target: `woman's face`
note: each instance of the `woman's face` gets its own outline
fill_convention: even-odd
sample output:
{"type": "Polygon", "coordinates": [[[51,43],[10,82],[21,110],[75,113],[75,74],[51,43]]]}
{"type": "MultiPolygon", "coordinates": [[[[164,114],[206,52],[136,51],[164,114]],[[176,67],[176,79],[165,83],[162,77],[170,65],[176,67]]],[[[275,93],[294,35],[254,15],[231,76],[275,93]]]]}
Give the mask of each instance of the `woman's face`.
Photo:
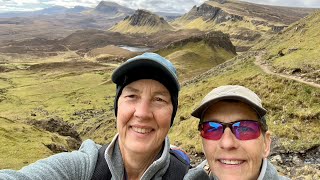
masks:
{"type": "Polygon", "coordinates": [[[171,120],[173,109],[170,93],[164,85],[157,81],[149,79],[142,79],[133,82],[125,86],[118,100],[117,123],[117,128],[119,135],[119,139],[120,147],[126,151],[130,151],[136,153],[152,153],[159,150],[162,146],[164,140],[170,128],[171,120]]]}

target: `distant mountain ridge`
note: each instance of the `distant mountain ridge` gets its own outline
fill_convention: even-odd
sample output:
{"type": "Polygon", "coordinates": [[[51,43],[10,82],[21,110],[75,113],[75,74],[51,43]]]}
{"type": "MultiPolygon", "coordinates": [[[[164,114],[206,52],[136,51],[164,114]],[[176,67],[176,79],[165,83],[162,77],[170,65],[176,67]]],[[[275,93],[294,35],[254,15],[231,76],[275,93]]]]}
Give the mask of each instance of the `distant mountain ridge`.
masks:
{"type": "Polygon", "coordinates": [[[94,10],[93,11],[98,13],[109,14],[125,14],[125,15],[134,13],[134,10],[118,4],[114,2],[102,1],[94,8],[94,10]]]}
{"type": "Polygon", "coordinates": [[[232,41],[236,46],[238,51],[245,51],[251,48],[260,38],[266,34],[272,34],[280,32],[290,24],[306,16],[317,9],[309,8],[297,8],[273,6],[264,5],[232,0],[212,0],[206,2],[199,6],[195,6],[187,13],[170,23],[174,27],[180,29],[198,29],[202,31],[221,30],[222,32],[230,34],[232,41]]]}
{"type": "Polygon", "coordinates": [[[102,1],[94,8],[88,8],[79,6],[70,9],[58,6],[30,13],[34,16],[38,13],[37,18],[30,18],[30,15],[23,18],[0,19],[0,41],[12,40],[12,38],[20,39],[40,37],[51,39],[63,38],[73,33],[78,30],[94,29],[103,30],[109,29],[114,32],[130,34],[150,34],[162,31],[167,31],[189,29],[197,29],[201,31],[205,31],[219,30],[230,35],[231,40],[237,48],[237,51],[246,51],[259,41],[259,39],[266,34],[273,34],[281,31],[291,23],[303,17],[314,10],[309,8],[292,8],[262,5],[232,0],[212,0],[206,2],[199,6],[195,6],[187,13],[179,17],[179,14],[158,12],[154,13],[145,10],[137,11],[120,5],[114,2],[102,1]]]}
{"type": "Polygon", "coordinates": [[[0,18],[4,18],[21,17],[30,17],[42,15],[53,15],[69,13],[79,13],[90,10],[92,8],[81,6],[76,6],[72,8],[68,8],[61,6],[54,6],[40,10],[35,11],[19,12],[14,12],[0,13],[0,18]]]}

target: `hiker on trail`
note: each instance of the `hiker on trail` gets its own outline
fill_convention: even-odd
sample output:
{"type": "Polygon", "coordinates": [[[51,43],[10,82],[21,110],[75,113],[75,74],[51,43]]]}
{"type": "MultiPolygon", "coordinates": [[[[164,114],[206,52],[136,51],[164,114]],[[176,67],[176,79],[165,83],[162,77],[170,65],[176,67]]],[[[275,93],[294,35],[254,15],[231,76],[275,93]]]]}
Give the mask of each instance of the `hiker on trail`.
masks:
{"type": "Polygon", "coordinates": [[[251,180],[256,179],[260,180],[281,179],[288,179],[284,177],[279,176],[274,166],[267,160],[270,150],[271,139],[266,122],[266,109],[262,106],[260,98],[252,91],[242,86],[234,85],[229,85],[217,87],[204,97],[199,107],[192,112],[192,116],[200,119],[198,128],[202,137],[203,148],[206,160],[196,167],[188,172],[184,179],[199,179],[203,180],[208,179],[213,180],[217,179],[221,180],[238,179],[251,180]]]}
{"type": "Polygon", "coordinates": [[[60,153],[38,161],[17,171],[13,170],[0,170],[0,179],[15,179],[32,180],[36,179],[51,180],[66,179],[79,180],[102,179],[112,179],[116,180],[125,179],[182,179],[189,169],[189,165],[170,149],[170,144],[167,135],[175,117],[178,105],[178,95],[180,88],[175,68],[171,62],[157,54],[153,53],[145,53],[130,59],[117,68],[112,75],[112,80],[116,85],[116,94],[114,102],[114,107],[116,118],[117,133],[110,144],[102,146],[96,144],[91,140],[84,141],[78,151],[60,153]]]}

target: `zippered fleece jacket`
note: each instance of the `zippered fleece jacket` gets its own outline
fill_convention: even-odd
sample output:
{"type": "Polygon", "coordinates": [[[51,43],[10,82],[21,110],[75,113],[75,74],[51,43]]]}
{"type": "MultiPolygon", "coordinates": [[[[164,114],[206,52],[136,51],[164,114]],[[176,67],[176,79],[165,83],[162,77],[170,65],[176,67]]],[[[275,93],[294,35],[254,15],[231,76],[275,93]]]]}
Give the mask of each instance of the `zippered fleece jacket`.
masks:
{"type": "MultiPolygon", "coordinates": [[[[60,153],[38,161],[23,168],[17,171],[15,170],[0,170],[0,180],[90,180],[94,172],[98,156],[98,151],[101,146],[95,143],[91,140],[85,140],[77,151],[60,153]]],[[[107,148],[105,152],[105,157],[112,175],[112,180],[122,180],[125,176],[124,167],[118,143],[118,134],[117,134],[107,148]]],[[[167,170],[170,163],[170,155],[169,153],[170,145],[168,137],[166,137],[163,150],[158,159],[151,164],[144,173],[140,180],[147,180],[151,179],[156,180],[160,180],[167,170]]]]}
{"type": "MultiPolygon", "coordinates": [[[[218,180],[218,179],[215,175],[211,173],[208,176],[208,174],[205,170],[206,168],[204,167],[209,165],[208,164],[207,160],[205,160],[195,168],[194,168],[190,170],[189,171],[184,178],[184,180],[218,180]]],[[[263,162],[261,170],[259,176],[257,180],[288,180],[290,179],[279,175],[275,167],[266,159],[264,159],[263,162]]]]}

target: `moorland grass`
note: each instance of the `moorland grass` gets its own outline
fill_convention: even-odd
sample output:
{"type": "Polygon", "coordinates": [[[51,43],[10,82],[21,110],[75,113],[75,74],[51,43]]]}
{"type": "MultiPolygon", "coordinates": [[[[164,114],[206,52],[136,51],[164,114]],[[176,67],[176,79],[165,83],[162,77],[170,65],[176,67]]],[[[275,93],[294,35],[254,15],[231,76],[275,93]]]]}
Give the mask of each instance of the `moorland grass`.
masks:
{"type": "Polygon", "coordinates": [[[317,12],[291,25],[284,31],[278,34],[267,40],[263,41],[254,47],[254,49],[264,49],[267,51],[267,55],[266,59],[270,61],[275,68],[280,69],[311,68],[316,70],[320,68],[319,54],[320,40],[320,33],[319,29],[320,25],[320,12],[317,12]],[[281,51],[284,55],[282,56],[278,55],[281,51]]]}
{"type": "Polygon", "coordinates": [[[160,50],[156,52],[165,57],[171,60],[178,69],[178,75],[180,80],[183,81],[189,79],[210,69],[218,65],[235,56],[233,53],[226,50],[222,48],[215,47],[211,47],[207,44],[202,41],[198,42],[190,42],[183,46],[174,47],[174,48],[160,50]]]}
{"type": "Polygon", "coordinates": [[[286,151],[291,152],[302,152],[306,150],[319,145],[320,141],[318,137],[320,124],[319,120],[320,108],[320,90],[300,83],[275,76],[268,75],[262,72],[258,67],[253,65],[252,61],[239,64],[231,70],[221,74],[203,79],[196,83],[192,83],[183,87],[181,92],[179,109],[175,124],[170,132],[171,141],[179,145],[188,150],[202,152],[201,145],[201,140],[197,131],[197,120],[189,115],[198,105],[204,96],[214,88],[221,85],[232,84],[236,84],[243,85],[253,90],[262,98],[263,104],[268,111],[267,120],[269,126],[269,130],[273,133],[273,137],[279,140],[281,148],[286,151]]]}
{"type": "MultiPolygon", "coordinates": [[[[67,146],[64,139],[55,133],[45,132],[25,124],[26,121],[35,120],[43,120],[53,117],[58,117],[74,126],[80,134],[83,140],[89,138],[101,144],[109,143],[116,132],[113,105],[115,87],[110,80],[110,70],[72,73],[61,71],[55,72],[18,70],[11,72],[1,73],[0,84],[5,91],[1,93],[2,99],[0,103],[1,109],[1,134],[0,139],[1,145],[5,142],[10,143],[6,146],[1,146],[0,150],[2,155],[0,162],[5,162],[0,168],[13,168],[17,169],[36,160],[52,154],[43,144],[52,142],[67,146]],[[17,151],[17,155],[13,157],[10,153],[19,147],[26,148],[30,141],[30,148],[25,151],[17,151]],[[21,161],[17,161],[16,157],[23,157],[21,161]]],[[[253,64],[253,58],[248,58],[242,62],[238,63],[222,73],[209,75],[195,82],[189,83],[182,87],[180,95],[178,113],[169,134],[171,143],[182,147],[188,152],[202,152],[201,139],[197,130],[198,121],[189,115],[196,107],[204,96],[215,87],[227,84],[238,84],[246,86],[256,92],[263,99],[263,104],[268,110],[267,120],[274,137],[279,139],[280,147],[287,151],[298,152],[320,145],[319,138],[320,90],[297,82],[272,75],[265,74],[261,69],[253,64]]],[[[179,49],[170,53],[166,52],[159,52],[168,57],[173,57],[173,62],[177,65],[179,73],[183,71],[184,64],[197,69],[204,68],[199,59],[188,59],[186,55],[193,51],[207,48],[204,44],[196,49],[196,45],[189,44],[189,48],[179,49]]],[[[186,76],[188,72],[186,68],[180,79],[187,80],[186,76]]],[[[203,71],[195,72],[191,71],[192,77],[203,71]]],[[[213,68],[212,72],[222,70],[213,68]]],[[[214,62],[210,67],[205,67],[209,69],[214,66],[214,62]]],[[[198,53],[194,57],[200,58],[198,53]]],[[[229,61],[237,61],[233,59],[229,61]]]]}
{"type": "Polygon", "coordinates": [[[0,169],[18,169],[41,158],[44,158],[48,156],[53,154],[44,144],[49,144],[54,141],[58,144],[63,144],[64,139],[58,135],[54,135],[56,137],[52,139],[53,135],[49,133],[44,131],[39,130],[31,126],[4,118],[0,118],[0,142],[1,146],[0,151],[0,169]]]}
{"type": "MultiPolygon", "coordinates": [[[[4,164],[0,164],[0,168],[19,168],[36,160],[47,156],[53,153],[48,148],[43,145],[52,141],[57,134],[39,130],[24,123],[37,120],[46,120],[50,118],[61,119],[74,126],[81,135],[82,139],[91,138],[102,144],[110,142],[112,137],[115,133],[114,115],[112,110],[115,87],[109,80],[110,71],[97,71],[81,73],[51,72],[36,72],[24,70],[19,70],[6,73],[1,73],[0,84],[2,89],[6,89],[1,95],[0,105],[1,109],[0,116],[10,121],[14,121],[14,123],[7,123],[1,120],[0,124],[4,134],[0,137],[0,141],[9,143],[8,146],[1,146],[0,150],[3,155],[0,159],[4,164]],[[16,149],[17,156],[12,156],[11,150],[16,149]],[[6,140],[9,134],[13,141],[6,140]],[[25,133],[28,138],[22,137],[21,133],[25,133]],[[94,110],[97,110],[100,114],[96,115],[94,110]],[[25,147],[30,141],[30,147],[25,147]],[[7,129],[16,129],[9,131],[7,129]],[[97,128],[99,124],[101,127],[97,128]],[[24,156],[24,158],[19,157],[24,156]]],[[[63,146],[67,147],[67,142],[60,142],[63,146]]]]}

